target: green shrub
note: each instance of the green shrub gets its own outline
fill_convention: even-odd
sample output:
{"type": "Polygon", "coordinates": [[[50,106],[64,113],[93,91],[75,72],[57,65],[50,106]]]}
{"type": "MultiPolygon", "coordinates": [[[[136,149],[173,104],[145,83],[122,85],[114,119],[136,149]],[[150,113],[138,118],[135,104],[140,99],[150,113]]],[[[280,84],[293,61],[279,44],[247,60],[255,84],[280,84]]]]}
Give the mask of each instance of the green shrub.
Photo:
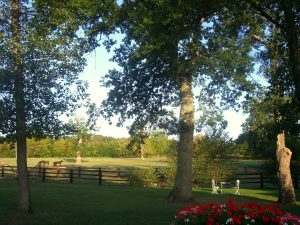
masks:
{"type": "Polygon", "coordinates": [[[15,150],[9,143],[5,142],[1,144],[0,145],[0,157],[3,158],[8,158],[15,157],[15,150]]]}
{"type": "Polygon", "coordinates": [[[157,175],[153,169],[133,169],[135,170],[131,170],[129,174],[129,181],[130,185],[134,186],[153,187],[157,186],[158,180],[157,175]]]}

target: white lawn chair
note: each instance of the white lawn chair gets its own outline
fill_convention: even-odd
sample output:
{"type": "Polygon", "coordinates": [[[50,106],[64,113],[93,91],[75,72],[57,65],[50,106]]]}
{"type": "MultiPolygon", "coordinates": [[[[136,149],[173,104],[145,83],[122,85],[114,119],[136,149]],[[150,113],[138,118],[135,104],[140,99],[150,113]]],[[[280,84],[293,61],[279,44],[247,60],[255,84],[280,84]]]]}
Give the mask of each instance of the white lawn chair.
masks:
{"type": "Polygon", "coordinates": [[[236,184],[233,188],[235,191],[234,195],[235,194],[236,195],[240,195],[239,189],[240,181],[238,180],[236,180],[236,184]]]}
{"type": "Polygon", "coordinates": [[[218,194],[218,192],[219,186],[216,186],[216,184],[215,180],[212,180],[212,190],[211,194],[218,194]]]}

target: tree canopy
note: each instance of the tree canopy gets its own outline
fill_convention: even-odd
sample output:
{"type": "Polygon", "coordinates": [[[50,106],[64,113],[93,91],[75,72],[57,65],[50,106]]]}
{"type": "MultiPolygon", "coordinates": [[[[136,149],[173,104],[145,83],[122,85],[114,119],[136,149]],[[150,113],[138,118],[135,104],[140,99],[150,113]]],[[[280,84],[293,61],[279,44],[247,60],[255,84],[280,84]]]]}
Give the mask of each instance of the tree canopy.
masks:
{"type": "Polygon", "coordinates": [[[110,32],[112,23],[107,22],[109,18],[113,18],[113,8],[117,9],[115,1],[98,1],[94,2],[84,1],[41,1],[1,0],[0,5],[0,59],[1,63],[0,68],[0,133],[10,140],[16,140],[17,145],[18,182],[20,191],[19,206],[19,211],[28,213],[32,212],[30,201],[27,165],[27,144],[26,137],[39,137],[60,135],[68,130],[58,116],[68,114],[80,106],[81,101],[87,98],[86,89],[88,84],[78,79],[79,73],[83,71],[85,64],[84,54],[94,48],[95,39],[101,34],[106,34],[110,32]],[[87,40],[81,30],[89,34],[87,40]],[[108,8],[110,13],[105,13],[108,8]]]}
{"type": "Polygon", "coordinates": [[[127,119],[132,119],[133,123],[131,127],[132,132],[147,129],[165,129],[180,136],[178,156],[178,170],[174,189],[178,199],[187,199],[191,197],[191,165],[194,125],[194,108],[192,86],[201,87],[201,100],[208,99],[212,102],[222,101],[221,107],[236,106],[243,92],[251,90],[252,86],[247,77],[253,68],[252,59],[250,54],[251,48],[249,36],[252,26],[245,27],[241,20],[237,20],[240,16],[239,11],[234,2],[206,1],[191,1],[187,2],[166,0],[164,1],[124,1],[121,7],[120,16],[120,29],[125,35],[120,47],[115,50],[115,54],[112,60],[118,63],[121,68],[112,70],[104,77],[103,84],[110,89],[108,97],[103,103],[104,115],[109,118],[115,115],[119,116],[120,125],[127,119]],[[180,107],[179,117],[174,115],[174,109],[180,107]]]}

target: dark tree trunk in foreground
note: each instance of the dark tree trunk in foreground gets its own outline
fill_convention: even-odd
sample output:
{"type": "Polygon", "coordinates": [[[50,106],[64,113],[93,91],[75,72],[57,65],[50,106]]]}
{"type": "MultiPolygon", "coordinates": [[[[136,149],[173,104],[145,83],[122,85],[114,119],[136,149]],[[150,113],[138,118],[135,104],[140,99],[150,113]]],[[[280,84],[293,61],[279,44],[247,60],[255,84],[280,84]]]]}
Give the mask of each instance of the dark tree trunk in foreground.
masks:
{"type": "Polygon", "coordinates": [[[15,80],[14,87],[14,93],[16,112],[16,129],[17,151],[17,169],[18,175],[19,197],[19,212],[31,213],[32,212],[30,200],[29,185],[29,180],[27,168],[27,157],[26,134],[25,111],[24,84],[22,61],[21,49],[20,38],[20,4],[19,0],[12,0],[12,26],[11,24],[12,32],[12,40],[13,46],[12,51],[14,59],[13,66],[13,71],[15,80]]]}
{"type": "Polygon", "coordinates": [[[285,147],[285,138],[284,133],[282,133],[277,135],[277,149],[276,153],[278,166],[278,190],[279,188],[278,197],[278,203],[296,204],[296,199],[292,180],[290,170],[290,164],[292,153],[289,149],[285,147]]]}
{"type": "Polygon", "coordinates": [[[288,45],[289,54],[290,66],[291,75],[293,79],[295,85],[295,89],[297,102],[298,105],[300,102],[300,56],[299,35],[299,26],[296,25],[296,16],[293,10],[294,6],[291,1],[284,1],[283,6],[284,13],[285,19],[286,33],[286,37],[288,45]]]}
{"type": "Polygon", "coordinates": [[[180,97],[181,101],[180,118],[180,137],[178,153],[178,160],[177,165],[176,176],[174,186],[168,198],[169,201],[189,201],[193,199],[192,192],[192,152],[193,146],[194,124],[194,106],[192,88],[192,76],[187,73],[181,77],[180,97]]]}

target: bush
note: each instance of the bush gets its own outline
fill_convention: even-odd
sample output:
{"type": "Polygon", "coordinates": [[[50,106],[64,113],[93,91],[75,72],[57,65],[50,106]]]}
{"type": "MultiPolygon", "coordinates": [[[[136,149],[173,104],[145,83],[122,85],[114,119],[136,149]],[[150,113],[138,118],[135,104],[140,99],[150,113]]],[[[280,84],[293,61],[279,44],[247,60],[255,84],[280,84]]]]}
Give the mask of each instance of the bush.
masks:
{"type": "Polygon", "coordinates": [[[8,158],[15,157],[15,150],[9,143],[5,142],[2,144],[0,144],[0,157],[3,158],[8,158]]]}
{"type": "Polygon", "coordinates": [[[193,179],[198,183],[210,183],[212,179],[217,181],[226,180],[232,180],[234,175],[233,172],[234,171],[233,164],[233,160],[231,156],[231,145],[226,140],[217,137],[213,138],[205,137],[201,137],[195,140],[195,146],[193,152],[193,179]]]}
{"type": "Polygon", "coordinates": [[[150,169],[134,169],[129,172],[129,181],[130,185],[137,186],[149,187],[153,187],[157,186],[158,180],[157,175],[154,170],[150,169]]]}

